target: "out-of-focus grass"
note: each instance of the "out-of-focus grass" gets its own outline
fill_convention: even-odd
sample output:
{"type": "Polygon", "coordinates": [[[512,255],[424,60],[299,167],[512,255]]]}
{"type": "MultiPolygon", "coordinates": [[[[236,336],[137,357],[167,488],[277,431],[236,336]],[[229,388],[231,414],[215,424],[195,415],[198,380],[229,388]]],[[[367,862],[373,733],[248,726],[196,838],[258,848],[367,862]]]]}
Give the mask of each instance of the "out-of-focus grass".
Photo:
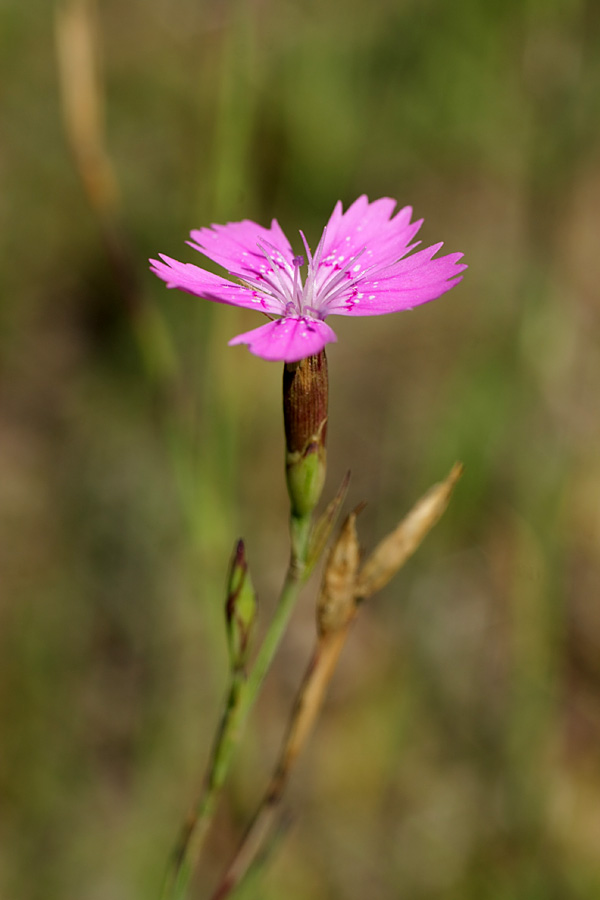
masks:
{"type": "MultiPolygon", "coordinates": [[[[152,383],[79,180],[61,123],[51,3],[14,1],[0,11],[0,91],[5,129],[0,159],[1,332],[0,751],[0,895],[10,899],[154,897],[166,854],[205,760],[223,689],[226,651],[220,622],[224,572],[233,540],[244,533],[265,616],[271,608],[286,554],[278,368],[226,347],[227,338],[257,321],[248,314],[169,292],[146,272],[146,258],[160,250],[192,261],[183,241],[190,227],[240,217],[279,220],[291,236],[301,226],[313,242],[336,200],[388,194],[426,218],[422,239],[465,251],[470,268],[462,285],[439,302],[396,317],[335,322],[340,342],[331,348],[330,491],[353,468],[352,500],[368,499],[360,534],[370,547],[423,490],[460,457],[467,471],[444,521],[397,581],[365,611],[341,665],[328,707],[288,799],[298,819],[261,891],[264,898],[590,898],[600,892],[600,521],[598,297],[600,41],[597,5],[588,1],[413,3],[138,2],[98,4],[108,150],[121,193],[120,216],[145,304],[163,317],[182,371],[175,399],[152,383]]],[[[212,884],[259,794],[311,642],[312,604],[307,595],[250,729],[198,880],[198,896],[212,884]]]]}

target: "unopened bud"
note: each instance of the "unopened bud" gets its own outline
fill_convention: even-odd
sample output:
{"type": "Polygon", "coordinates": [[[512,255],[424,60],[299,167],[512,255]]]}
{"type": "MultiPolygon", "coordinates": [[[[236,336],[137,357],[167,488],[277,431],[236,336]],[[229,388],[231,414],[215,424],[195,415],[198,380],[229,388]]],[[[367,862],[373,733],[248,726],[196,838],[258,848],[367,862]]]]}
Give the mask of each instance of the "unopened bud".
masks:
{"type": "Polygon", "coordinates": [[[246,560],[244,541],[238,540],[230,568],[226,607],[226,614],[227,634],[232,669],[241,669],[246,663],[257,614],[257,600],[250,577],[246,560]]]}
{"type": "Polygon", "coordinates": [[[310,514],[317,504],[324,484],[326,469],[326,444],[328,393],[328,374],[325,350],[295,363],[285,365],[283,380],[283,399],[286,448],[286,479],[293,515],[302,518],[310,514]]]}
{"type": "Polygon", "coordinates": [[[359,546],[355,523],[360,507],[348,516],[331,551],[325,568],[321,590],[317,604],[317,627],[321,636],[338,631],[350,622],[356,610],[356,594],[355,585],[360,556],[359,546]]]}

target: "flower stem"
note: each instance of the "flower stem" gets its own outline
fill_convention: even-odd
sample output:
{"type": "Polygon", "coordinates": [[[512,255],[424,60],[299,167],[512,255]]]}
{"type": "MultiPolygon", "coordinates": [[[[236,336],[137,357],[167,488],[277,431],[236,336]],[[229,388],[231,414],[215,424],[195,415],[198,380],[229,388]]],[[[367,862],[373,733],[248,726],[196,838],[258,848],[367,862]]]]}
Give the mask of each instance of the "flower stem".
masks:
{"type": "Polygon", "coordinates": [[[244,685],[244,676],[240,673],[233,673],[225,707],[212,749],[211,759],[200,796],[183,824],[179,839],[174,849],[163,888],[162,896],[163,900],[180,900],[184,897],[206,834],[214,812],[216,798],[224,780],[228,763],[235,746],[244,685]]]}
{"type": "Polygon", "coordinates": [[[311,515],[300,518],[292,516],[290,521],[291,543],[291,551],[290,560],[280,598],[271,623],[248,678],[245,701],[247,715],[254,702],[285,630],[290,615],[304,580],[311,522],[311,515]]]}
{"type": "Polygon", "coordinates": [[[214,743],[210,761],[201,794],[184,823],[170,863],[162,894],[163,900],[183,900],[215,809],[215,802],[225,780],[233,755],[246,721],[279,645],[304,580],[311,522],[311,515],[303,517],[290,517],[291,547],[290,561],[276,610],[250,673],[247,677],[242,671],[233,671],[225,707],[214,743]]]}
{"type": "Polygon", "coordinates": [[[349,632],[351,623],[357,611],[357,606],[344,626],[335,632],[322,636],[318,639],[295,703],[287,733],[276,769],[255,815],[229,867],[211,900],[223,900],[239,891],[251,873],[261,850],[269,839],[284,790],[288,782],[295,761],[304,746],[323,703],[326,690],[332,677],[349,632]]]}

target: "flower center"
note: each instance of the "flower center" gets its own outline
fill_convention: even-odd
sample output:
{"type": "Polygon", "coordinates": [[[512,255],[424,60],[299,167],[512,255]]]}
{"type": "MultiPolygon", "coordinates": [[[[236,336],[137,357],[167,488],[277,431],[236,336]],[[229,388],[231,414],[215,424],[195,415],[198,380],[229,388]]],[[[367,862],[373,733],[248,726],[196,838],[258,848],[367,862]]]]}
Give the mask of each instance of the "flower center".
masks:
{"type": "Polygon", "coordinates": [[[241,280],[261,294],[275,298],[281,304],[282,315],[286,317],[305,317],[323,320],[331,307],[335,307],[346,300],[351,300],[357,293],[357,284],[365,276],[365,268],[355,263],[365,252],[366,247],[346,259],[329,257],[323,259],[326,234],[325,229],[313,257],[303,232],[299,231],[306,251],[307,268],[304,282],[300,271],[305,263],[305,256],[296,254],[290,263],[277,247],[265,241],[259,241],[258,246],[266,262],[255,276],[242,275],[241,280]]]}

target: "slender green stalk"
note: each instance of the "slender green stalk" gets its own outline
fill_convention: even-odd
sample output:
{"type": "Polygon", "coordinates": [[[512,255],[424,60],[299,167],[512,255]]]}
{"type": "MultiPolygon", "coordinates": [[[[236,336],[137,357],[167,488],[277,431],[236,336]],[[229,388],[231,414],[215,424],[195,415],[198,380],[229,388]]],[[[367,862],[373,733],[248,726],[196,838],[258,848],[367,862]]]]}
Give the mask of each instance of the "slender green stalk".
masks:
{"type": "Polygon", "coordinates": [[[246,698],[247,714],[252,706],[271,663],[284,632],[292,610],[304,580],[312,516],[311,515],[300,518],[292,516],[290,521],[291,541],[291,552],[290,561],[276,611],[248,679],[246,698]]]}
{"type": "MultiPolygon", "coordinates": [[[[284,426],[286,441],[286,478],[290,500],[290,561],[276,610],[250,672],[246,678],[244,660],[238,656],[238,641],[233,641],[232,673],[228,698],[214,744],[202,792],[184,825],[169,868],[162,896],[164,900],[183,900],[215,808],[215,801],[227,775],[233,754],[250,711],[256,699],[284,633],[301,588],[316,559],[311,539],[313,512],[318,502],[325,476],[328,385],[326,356],[322,350],[318,355],[306,358],[297,363],[284,366],[283,389],[284,426]]],[[[227,608],[230,626],[240,626],[240,592],[246,573],[242,547],[238,546],[233,566],[227,608]]]]}
{"type": "Polygon", "coordinates": [[[163,888],[162,897],[169,900],[177,900],[184,897],[198,856],[214,811],[216,797],[225,777],[228,760],[231,756],[237,731],[236,724],[239,718],[240,701],[244,688],[244,676],[240,673],[234,673],[227,699],[226,705],[214,743],[210,762],[200,797],[183,825],[178,842],[174,850],[163,888]]]}
{"type": "Polygon", "coordinates": [[[204,840],[214,813],[217,796],[225,781],[233,755],[246,721],[277,650],[304,581],[311,523],[311,516],[299,518],[291,516],[291,548],[290,561],[276,610],[249,676],[238,670],[233,672],[226,705],[215,740],[207,773],[200,797],[185,822],[171,861],[162,893],[163,900],[183,900],[204,840]]]}
{"type": "Polygon", "coordinates": [[[321,708],[326,691],[349,633],[349,628],[358,608],[354,602],[349,611],[349,619],[338,632],[320,637],[313,652],[293,709],[287,735],[273,776],[255,815],[226,873],[211,900],[224,900],[228,897],[245,893],[246,882],[253,877],[255,865],[261,853],[273,838],[273,827],[281,800],[297,757],[303,748],[321,708]]]}

